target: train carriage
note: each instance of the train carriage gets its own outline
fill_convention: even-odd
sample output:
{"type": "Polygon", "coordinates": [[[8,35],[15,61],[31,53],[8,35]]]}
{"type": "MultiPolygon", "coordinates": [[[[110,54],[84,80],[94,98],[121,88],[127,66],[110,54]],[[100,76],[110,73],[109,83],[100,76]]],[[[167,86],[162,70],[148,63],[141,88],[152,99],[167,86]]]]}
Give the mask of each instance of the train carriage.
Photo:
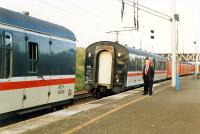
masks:
{"type": "Polygon", "coordinates": [[[125,47],[113,42],[105,42],[101,41],[103,42],[98,42],[91,45],[86,49],[85,72],[85,88],[89,90],[101,88],[102,90],[106,88],[106,89],[121,90],[117,87],[126,87],[126,83],[127,71],[126,73],[128,58],[128,51],[125,47]]]}
{"type": "Polygon", "coordinates": [[[131,87],[143,84],[142,73],[144,65],[144,60],[147,56],[152,60],[152,64],[155,69],[155,81],[159,81],[167,78],[167,74],[166,69],[167,59],[161,56],[136,49],[121,45],[116,42],[105,41],[101,41],[95,43],[88,46],[86,50],[85,65],[85,88],[88,90],[98,98],[102,95],[100,94],[106,92],[111,92],[118,93],[123,91],[131,87]]]}
{"type": "Polygon", "coordinates": [[[151,61],[151,63],[155,70],[155,74],[154,79],[155,81],[159,81],[165,79],[166,79],[167,75],[166,74],[166,67],[167,59],[158,55],[151,53],[145,52],[147,51],[142,51],[139,49],[132,48],[128,47],[125,47],[128,49],[129,53],[129,58],[128,67],[129,65],[128,72],[127,83],[127,87],[132,86],[140,85],[143,84],[142,73],[145,62],[145,58],[148,57],[151,61]]]}
{"type": "Polygon", "coordinates": [[[39,109],[49,106],[58,105],[67,101],[73,99],[74,92],[75,74],[76,52],[75,36],[73,32],[61,26],[41,20],[22,14],[5,9],[0,8],[0,115],[12,112],[16,113],[39,109]]]}

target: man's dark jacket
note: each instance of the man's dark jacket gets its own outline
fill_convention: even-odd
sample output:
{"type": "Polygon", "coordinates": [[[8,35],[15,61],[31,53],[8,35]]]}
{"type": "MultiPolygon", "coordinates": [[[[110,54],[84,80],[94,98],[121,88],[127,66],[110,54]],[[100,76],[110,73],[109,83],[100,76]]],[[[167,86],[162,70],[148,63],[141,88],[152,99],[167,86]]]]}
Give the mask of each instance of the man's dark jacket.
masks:
{"type": "Polygon", "coordinates": [[[153,81],[154,79],[154,72],[155,74],[154,69],[152,66],[149,66],[148,70],[148,74],[146,77],[146,66],[144,66],[143,71],[143,77],[144,81],[148,80],[149,81],[153,81]]]}

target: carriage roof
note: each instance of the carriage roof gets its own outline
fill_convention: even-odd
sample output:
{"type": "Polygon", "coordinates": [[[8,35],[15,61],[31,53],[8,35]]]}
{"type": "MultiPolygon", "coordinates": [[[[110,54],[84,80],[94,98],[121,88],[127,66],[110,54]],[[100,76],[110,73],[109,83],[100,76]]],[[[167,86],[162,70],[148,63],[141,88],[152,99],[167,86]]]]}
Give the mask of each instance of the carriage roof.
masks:
{"type": "Polygon", "coordinates": [[[126,47],[130,54],[131,53],[132,53],[143,56],[150,57],[161,60],[165,61],[168,60],[164,57],[157,54],[144,51],[143,51],[140,49],[133,48],[129,47],[126,47]]]}
{"type": "Polygon", "coordinates": [[[87,49],[93,47],[91,46],[100,45],[104,45],[109,44],[115,46],[115,45],[123,47],[127,50],[130,55],[132,53],[137,55],[140,56],[150,57],[158,60],[166,61],[168,59],[164,57],[157,54],[152,53],[140,50],[140,49],[133,48],[119,44],[118,42],[104,41],[98,41],[100,42],[96,42],[88,46],[87,49]]]}
{"type": "Polygon", "coordinates": [[[76,40],[76,38],[72,31],[62,26],[58,25],[45,21],[32,17],[16,12],[6,9],[0,7],[0,23],[12,26],[17,27],[24,29],[30,30],[36,32],[42,33],[54,36],[68,39],[72,40],[76,40]]]}

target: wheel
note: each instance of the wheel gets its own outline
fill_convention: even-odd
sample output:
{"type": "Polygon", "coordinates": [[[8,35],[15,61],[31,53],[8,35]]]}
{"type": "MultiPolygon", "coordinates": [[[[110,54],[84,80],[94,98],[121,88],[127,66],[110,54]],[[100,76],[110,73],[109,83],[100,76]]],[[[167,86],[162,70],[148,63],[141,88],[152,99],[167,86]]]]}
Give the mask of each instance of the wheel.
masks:
{"type": "Polygon", "coordinates": [[[102,97],[102,95],[99,89],[100,88],[98,88],[94,90],[94,97],[97,99],[101,99],[102,97]]]}

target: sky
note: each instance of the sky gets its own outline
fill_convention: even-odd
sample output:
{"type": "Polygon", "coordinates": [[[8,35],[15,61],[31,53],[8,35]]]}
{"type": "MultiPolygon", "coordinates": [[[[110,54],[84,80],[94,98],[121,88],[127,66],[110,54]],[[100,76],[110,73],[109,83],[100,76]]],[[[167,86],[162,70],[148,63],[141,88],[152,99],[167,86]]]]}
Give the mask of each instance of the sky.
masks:
{"type": "MultiPolygon", "coordinates": [[[[82,47],[86,47],[94,42],[107,40],[112,41],[116,41],[116,35],[113,33],[108,34],[107,32],[117,30],[124,30],[124,27],[133,27],[133,8],[125,4],[125,12],[123,22],[121,19],[121,4],[120,0],[51,0],[0,0],[1,7],[9,9],[15,11],[19,12],[28,11],[31,16],[54,23],[65,27],[73,31],[76,36],[77,40],[77,46],[82,47]]],[[[119,34],[119,43],[123,45],[127,44],[127,45],[131,47],[140,48],[140,46],[143,50],[152,51],[158,53],[167,53],[171,52],[171,22],[167,20],[154,16],[139,10],[139,23],[140,27],[139,31],[134,30],[132,31],[123,32],[119,34]],[[155,31],[153,35],[155,39],[150,38],[151,34],[150,29],[155,31]]],[[[200,17],[198,14],[200,11],[200,1],[196,0],[176,0],[176,11],[180,16],[180,20],[178,24],[179,30],[179,44],[178,48],[180,53],[188,53],[195,52],[195,47],[193,43],[195,41],[200,41],[200,26],[197,24],[200,24],[200,17]]],[[[140,4],[161,12],[170,16],[171,16],[171,0],[138,0],[140,4]]]]}

